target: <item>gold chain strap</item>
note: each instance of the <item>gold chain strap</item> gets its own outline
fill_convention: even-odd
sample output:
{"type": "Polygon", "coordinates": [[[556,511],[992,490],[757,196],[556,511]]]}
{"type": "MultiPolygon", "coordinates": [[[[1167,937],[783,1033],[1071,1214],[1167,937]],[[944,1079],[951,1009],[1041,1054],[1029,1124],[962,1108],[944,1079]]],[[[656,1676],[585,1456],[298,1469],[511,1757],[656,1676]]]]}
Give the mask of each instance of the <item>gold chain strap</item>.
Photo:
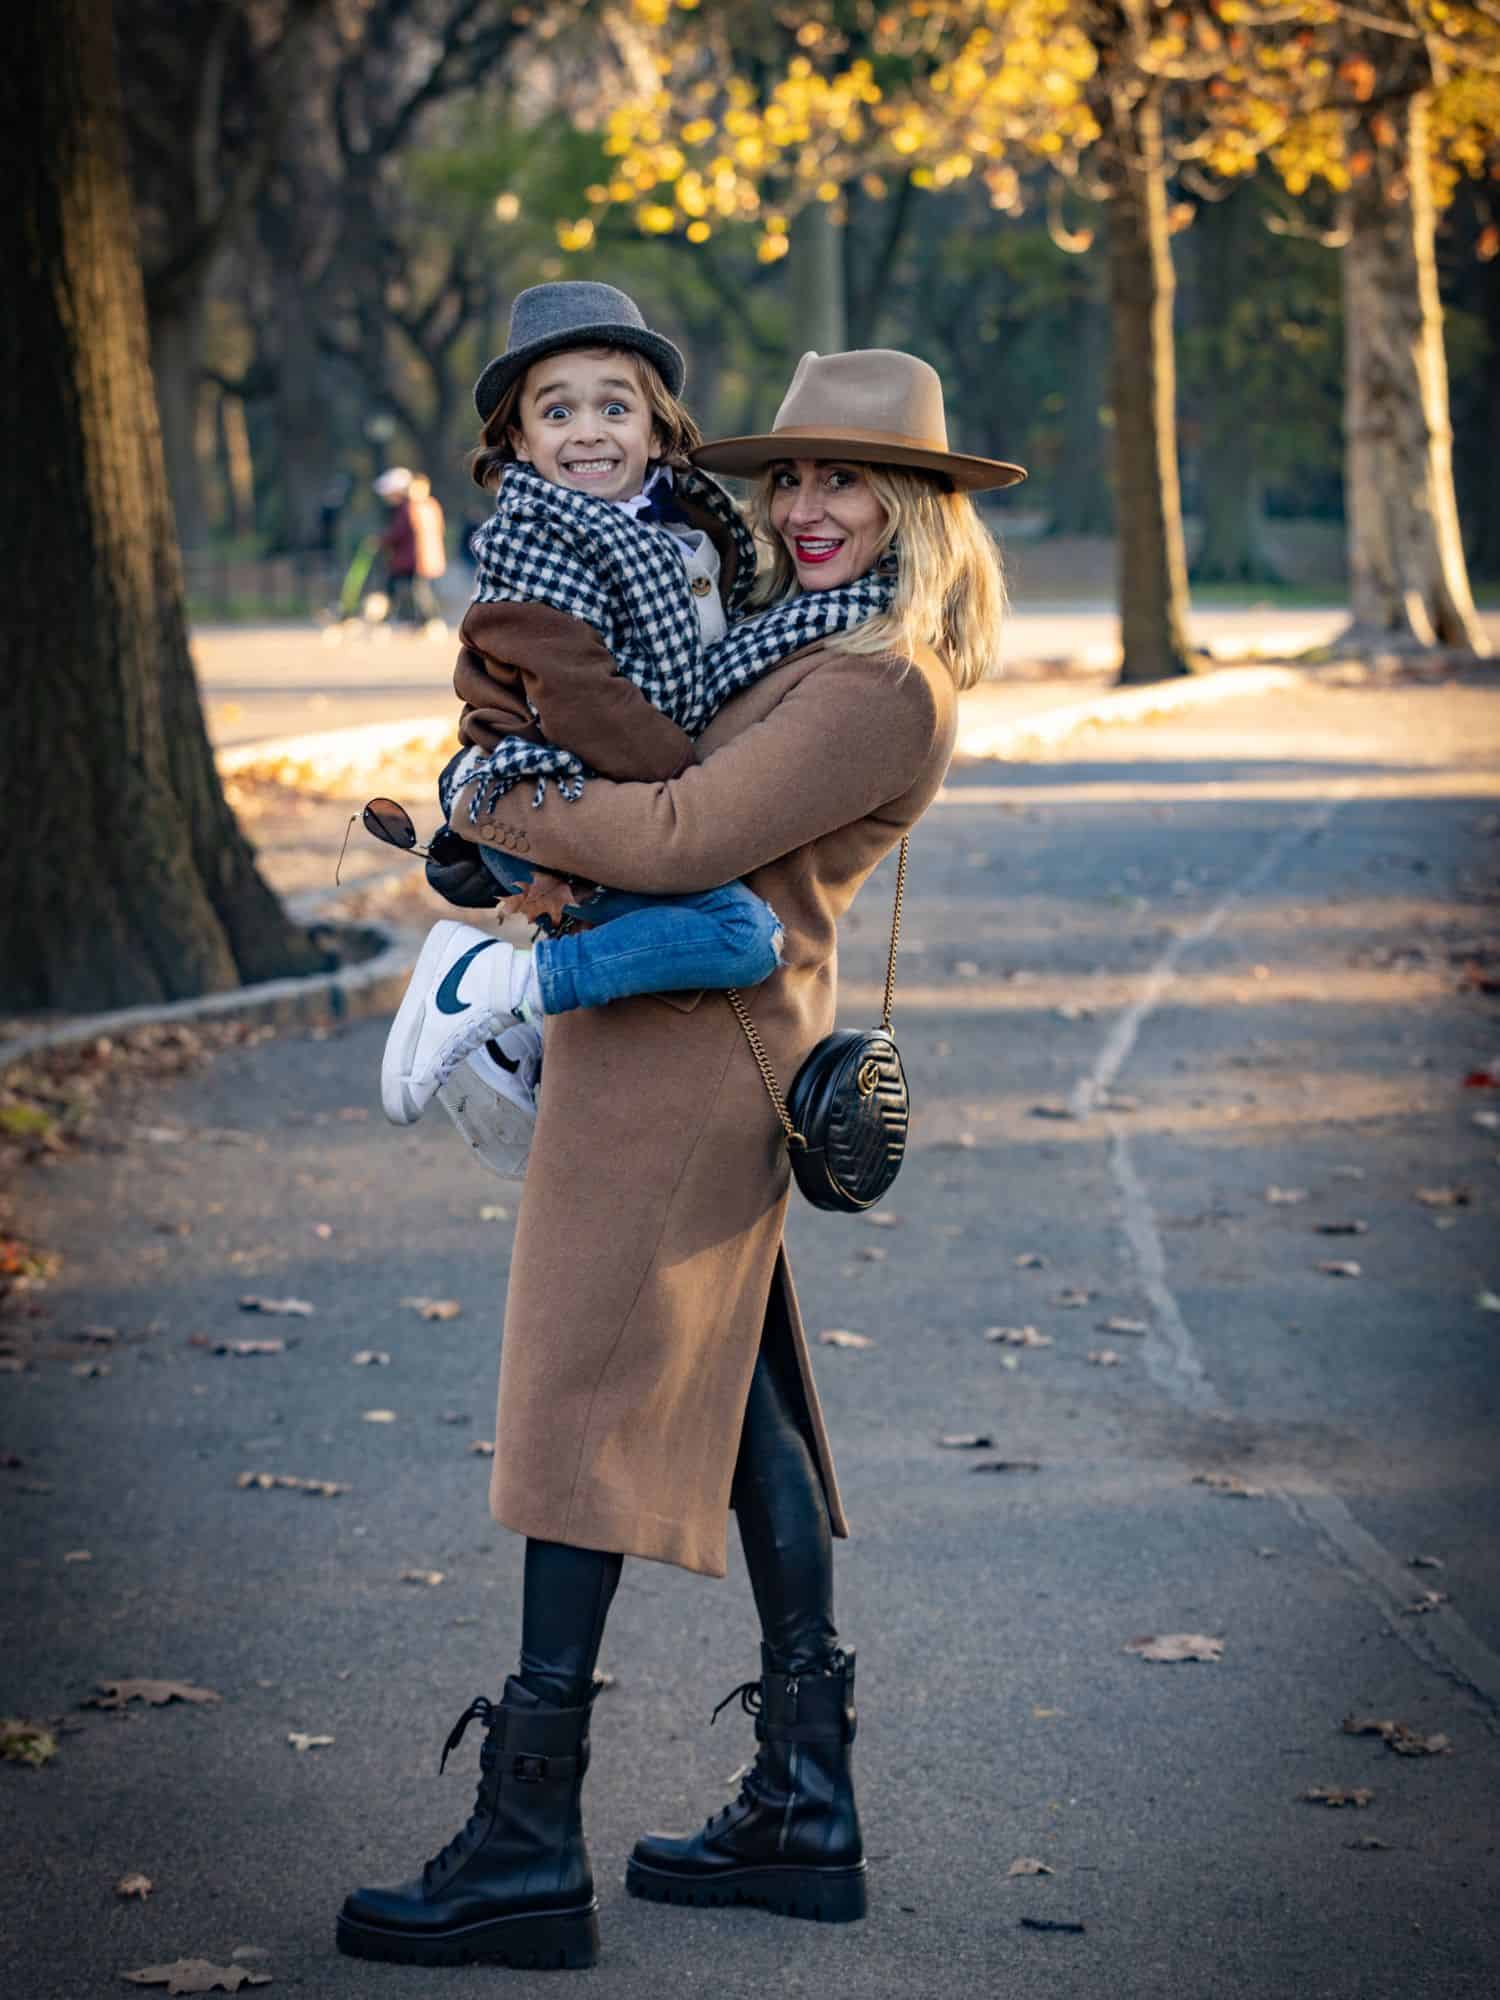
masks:
{"type": "MultiPolygon", "coordinates": [[[[741,1026],[789,1145],[800,1149],[806,1146],[806,1139],[795,1127],[762,1041],[738,989],[726,989],[726,997],[741,1026]]],[[[907,872],[909,838],[903,837],[900,846],[889,955],[882,1011],[882,1030],[891,1035],[896,962],[907,872]]]]}

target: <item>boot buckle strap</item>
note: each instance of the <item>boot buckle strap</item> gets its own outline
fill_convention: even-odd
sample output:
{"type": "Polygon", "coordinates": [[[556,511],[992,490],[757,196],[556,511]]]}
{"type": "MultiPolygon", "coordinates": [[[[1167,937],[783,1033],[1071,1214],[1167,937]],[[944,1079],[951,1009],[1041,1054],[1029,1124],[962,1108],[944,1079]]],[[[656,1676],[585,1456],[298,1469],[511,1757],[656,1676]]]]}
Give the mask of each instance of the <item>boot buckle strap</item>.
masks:
{"type": "Polygon", "coordinates": [[[547,1778],[551,1761],[546,1755],[518,1754],[512,1760],[511,1775],[520,1783],[543,1783],[547,1778]]]}

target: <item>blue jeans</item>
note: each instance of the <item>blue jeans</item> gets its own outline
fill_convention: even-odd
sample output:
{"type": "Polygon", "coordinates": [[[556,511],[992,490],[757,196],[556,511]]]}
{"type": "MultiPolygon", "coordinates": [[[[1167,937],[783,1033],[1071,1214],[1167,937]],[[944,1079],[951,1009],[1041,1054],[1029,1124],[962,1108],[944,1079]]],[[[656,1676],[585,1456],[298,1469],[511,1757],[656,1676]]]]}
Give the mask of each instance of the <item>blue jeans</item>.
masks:
{"type": "MultiPolygon", "coordinates": [[[[605,888],[584,904],[568,906],[569,913],[593,928],[538,940],[534,956],[545,1012],[550,1015],[630,997],[673,991],[757,986],[779,965],[783,931],[772,909],[740,881],[713,890],[681,896],[648,895],[605,888]]],[[[501,850],[480,846],[485,865],[507,891],[514,894],[533,879],[534,869],[501,850]]]]}

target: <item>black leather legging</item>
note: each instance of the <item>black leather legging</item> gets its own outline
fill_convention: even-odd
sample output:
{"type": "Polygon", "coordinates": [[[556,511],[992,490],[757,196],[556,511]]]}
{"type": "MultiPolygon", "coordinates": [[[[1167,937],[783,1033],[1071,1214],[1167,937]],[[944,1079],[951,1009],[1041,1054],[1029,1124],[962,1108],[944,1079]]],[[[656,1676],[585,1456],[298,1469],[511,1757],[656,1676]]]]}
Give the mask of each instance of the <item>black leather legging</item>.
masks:
{"type": "MultiPolygon", "coordinates": [[[[812,1452],[797,1419],[797,1395],[785,1380],[775,1350],[763,1343],[750,1388],[731,1494],[771,1670],[783,1673],[810,1672],[821,1666],[838,1645],[832,1610],[832,1551],[827,1505],[812,1452]]],[[[536,1696],[557,1706],[574,1706],[586,1699],[623,1561],[621,1555],[528,1538],[526,1549],[520,1679],[536,1696]]]]}

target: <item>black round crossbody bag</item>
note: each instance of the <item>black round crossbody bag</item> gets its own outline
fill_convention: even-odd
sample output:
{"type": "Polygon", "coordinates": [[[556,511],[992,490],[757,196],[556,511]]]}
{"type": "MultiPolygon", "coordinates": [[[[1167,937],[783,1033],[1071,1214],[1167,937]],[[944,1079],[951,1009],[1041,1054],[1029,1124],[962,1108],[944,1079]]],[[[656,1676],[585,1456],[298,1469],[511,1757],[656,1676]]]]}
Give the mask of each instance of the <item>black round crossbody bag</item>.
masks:
{"type": "Polygon", "coordinates": [[[904,1156],[910,1113],[908,1087],[891,1026],[896,957],[908,859],[908,840],[903,838],[900,849],[882,1018],[879,1029],[835,1031],[816,1045],[799,1069],[784,1099],[761,1040],[738,989],[726,995],[740,1022],[786,1137],[794,1178],[805,1197],[819,1209],[850,1213],[865,1211],[881,1199],[895,1180],[904,1156]]]}

